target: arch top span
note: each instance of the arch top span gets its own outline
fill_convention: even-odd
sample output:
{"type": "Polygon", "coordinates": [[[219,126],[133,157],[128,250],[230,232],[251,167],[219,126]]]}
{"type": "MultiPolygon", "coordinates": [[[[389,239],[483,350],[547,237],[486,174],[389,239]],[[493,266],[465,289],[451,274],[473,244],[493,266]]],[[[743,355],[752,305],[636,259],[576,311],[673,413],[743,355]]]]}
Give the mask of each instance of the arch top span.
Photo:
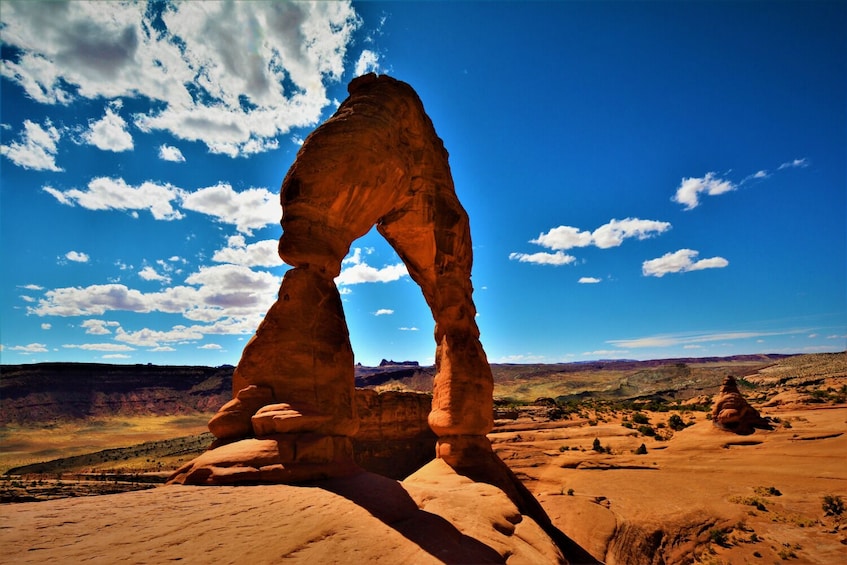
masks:
{"type": "Polygon", "coordinates": [[[250,432],[307,433],[347,438],[356,432],[353,356],[341,300],[334,281],[353,242],[375,226],[402,259],[412,279],[419,285],[435,321],[436,373],[429,423],[434,432],[452,446],[479,444],[493,426],[493,379],[479,336],[471,283],[472,249],[468,215],[456,196],[447,153],[415,91],[409,85],[387,76],[370,74],[355,79],[348,87],[349,95],[333,116],[306,138],[282,183],[280,199],[283,211],[279,255],[293,267],[284,276],[278,298],[244,350],[234,376],[234,398],[209,424],[220,438],[246,437],[250,432]],[[455,441],[464,435],[478,438],[471,441],[455,441]],[[252,415],[249,425],[244,423],[245,414],[252,415]]]}

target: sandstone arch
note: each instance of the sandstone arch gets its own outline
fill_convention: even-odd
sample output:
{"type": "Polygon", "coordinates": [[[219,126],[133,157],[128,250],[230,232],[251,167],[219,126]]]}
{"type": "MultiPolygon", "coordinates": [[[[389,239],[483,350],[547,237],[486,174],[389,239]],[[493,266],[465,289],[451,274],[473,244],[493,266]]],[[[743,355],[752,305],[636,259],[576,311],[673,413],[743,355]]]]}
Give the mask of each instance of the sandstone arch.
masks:
{"type": "MultiPolygon", "coordinates": [[[[412,279],[419,285],[435,321],[436,371],[429,425],[439,438],[438,455],[455,462],[460,454],[493,455],[485,435],[493,427],[493,380],[476,325],[471,280],[472,250],[468,216],[455,194],[447,153],[413,88],[390,77],[371,74],[354,79],[348,87],[349,95],[334,115],[307,137],[281,186],[283,234],[279,243],[279,256],[293,267],[284,275],[278,298],[245,348],[233,378],[234,398],[210,421],[210,430],[225,442],[252,437],[275,439],[269,458],[294,468],[305,463],[334,463],[348,459],[349,439],[358,427],[354,397],[354,359],[340,296],[334,281],[353,242],[375,226],[404,261],[412,279]]],[[[189,482],[208,481],[201,473],[189,482]]],[[[289,471],[279,475],[284,480],[293,479],[289,471]]],[[[267,480],[273,473],[250,478],[267,480]]],[[[308,469],[301,476],[311,478],[308,469]]]]}

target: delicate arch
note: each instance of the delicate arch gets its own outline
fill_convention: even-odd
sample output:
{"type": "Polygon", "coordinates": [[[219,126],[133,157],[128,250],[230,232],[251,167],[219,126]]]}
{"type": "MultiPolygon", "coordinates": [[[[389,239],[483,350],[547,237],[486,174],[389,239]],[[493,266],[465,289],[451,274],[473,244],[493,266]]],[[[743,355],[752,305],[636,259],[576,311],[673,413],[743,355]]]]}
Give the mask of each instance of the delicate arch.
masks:
{"type": "Polygon", "coordinates": [[[272,390],[272,399],[304,417],[276,430],[347,436],[354,434],[357,426],[354,397],[353,356],[341,301],[334,281],[353,242],[375,226],[401,257],[412,279],[419,285],[435,319],[436,369],[430,425],[438,436],[483,436],[492,428],[492,375],[479,339],[471,286],[472,248],[468,217],[456,196],[446,152],[412,87],[387,76],[368,75],[355,79],[348,88],[350,94],[335,114],[306,139],[281,186],[283,234],[279,244],[280,257],[294,268],[285,274],[278,298],[243,353],[234,378],[234,393],[251,385],[272,390]]]}

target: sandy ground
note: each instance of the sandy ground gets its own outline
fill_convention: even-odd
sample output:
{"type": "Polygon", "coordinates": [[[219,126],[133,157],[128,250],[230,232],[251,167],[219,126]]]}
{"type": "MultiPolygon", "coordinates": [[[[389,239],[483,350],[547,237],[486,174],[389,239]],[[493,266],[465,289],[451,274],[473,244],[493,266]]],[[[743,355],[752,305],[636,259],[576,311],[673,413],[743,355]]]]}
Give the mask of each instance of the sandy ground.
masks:
{"type": "MultiPolygon", "coordinates": [[[[621,413],[592,415],[599,422],[517,420],[491,435],[496,451],[534,493],[558,528],[598,558],[610,564],[669,563],[741,564],[746,563],[847,563],[847,514],[839,525],[821,509],[824,495],[847,497],[847,405],[806,408],[760,408],[764,416],[780,419],[774,429],[741,436],[715,429],[702,413],[682,414],[691,425],[664,441],[642,436],[621,425],[621,413]],[[595,438],[612,453],[599,453],[591,449],[595,438]],[[633,453],[643,442],[648,452],[642,456],[633,453]]],[[[141,492],[0,506],[0,563],[159,563],[177,561],[192,563],[340,563],[472,563],[499,562],[540,564],[558,561],[555,549],[533,521],[521,516],[501,491],[454,474],[438,460],[401,483],[370,474],[311,486],[201,487],[164,487],[141,492]]],[[[658,428],[672,413],[647,413],[651,424],[667,435],[668,428],[658,428]]]]}
{"type": "MultiPolygon", "coordinates": [[[[608,563],[650,563],[656,555],[668,562],[743,563],[847,563],[847,525],[837,530],[832,518],[823,516],[822,496],[836,495],[847,501],[847,406],[812,409],[766,410],[762,414],[782,420],[772,431],[757,430],[753,435],[741,436],[718,430],[700,412],[696,424],[677,432],[667,441],[632,436],[633,430],[622,427],[614,416],[595,426],[564,427],[493,434],[495,449],[532,491],[559,528],[598,558],[608,563]],[[612,454],[592,451],[593,438],[612,448],[612,454]],[[638,455],[631,453],[643,442],[648,454],[638,455]],[[709,532],[723,531],[725,539],[709,532]]],[[[647,413],[653,423],[667,421],[669,413],[647,413]]]]}

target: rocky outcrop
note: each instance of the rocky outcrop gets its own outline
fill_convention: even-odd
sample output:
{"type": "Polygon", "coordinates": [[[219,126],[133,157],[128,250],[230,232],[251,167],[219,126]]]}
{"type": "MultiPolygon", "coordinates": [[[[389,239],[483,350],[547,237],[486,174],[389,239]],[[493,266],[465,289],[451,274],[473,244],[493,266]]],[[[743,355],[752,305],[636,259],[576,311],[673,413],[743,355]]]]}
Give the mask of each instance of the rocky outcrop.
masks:
{"type": "Polygon", "coordinates": [[[741,394],[733,376],[727,376],[724,381],[718,394],[715,398],[712,413],[712,422],[718,428],[744,435],[752,434],[756,428],[765,429],[771,429],[770,425],[747,401],[741,394]]]}

